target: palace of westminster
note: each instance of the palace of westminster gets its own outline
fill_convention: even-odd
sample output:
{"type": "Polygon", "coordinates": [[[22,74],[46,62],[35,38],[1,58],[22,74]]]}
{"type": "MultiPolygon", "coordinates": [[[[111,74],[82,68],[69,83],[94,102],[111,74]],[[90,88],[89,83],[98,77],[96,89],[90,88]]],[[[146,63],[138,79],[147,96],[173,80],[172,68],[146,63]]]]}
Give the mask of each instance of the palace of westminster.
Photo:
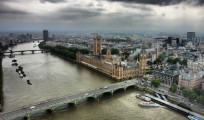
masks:
{"type": "Polygon", "coordinates": [[[98,35],[95,35],[93,41],[93,53],[88,55],[86,55],[79,53],[76,54],[76,60],[81,63],[87,65],[96,69],[118,80],[120,80],[126,78],[134,77],[138,76],[142,76],[145,74],[147,61],[146,58],[146,53],[145,49],[142,49],[140,52],[139,56],[139,60],[128,60],[128,63],[127,60],[123,61],[121,60],[121,56],[111,55],[111,51],[109,47],[107,50],[106,55],[101,55],[101,43],[102,37],[98,35]]]}

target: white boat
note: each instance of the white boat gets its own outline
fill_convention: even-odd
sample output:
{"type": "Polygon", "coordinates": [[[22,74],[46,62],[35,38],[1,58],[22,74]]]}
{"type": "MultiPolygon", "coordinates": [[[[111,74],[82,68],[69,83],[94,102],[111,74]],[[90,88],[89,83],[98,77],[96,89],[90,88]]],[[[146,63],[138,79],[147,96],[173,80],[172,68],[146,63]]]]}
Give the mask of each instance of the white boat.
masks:
{"type": "Polygon", "coordinates": [[[137,105],[141,106],[148,107],[159,107],[160,105],[154,102],[141,102],[137,105]]]}
{"type": "Polygon", "coordinates": [[[15,58],[15,55],[11,54],[10,53],[9,58],[15,58]]]}
{"type": "Polygon", "coordinates": [[[136,97],[148,102],[152,101],[151,100],[151,98],[145,96],[140,94],[136,94],[136,97]]]}
{"type": "Polygon", "coordinates": [[[19,74],[20,77],[23,78],[23,74],[19,74]]]}
{"type": "Polygon", "coordinates": [[[188,115],[189,120],[202,120],[202,119],[196,116],[190,115],[188,115]]]}

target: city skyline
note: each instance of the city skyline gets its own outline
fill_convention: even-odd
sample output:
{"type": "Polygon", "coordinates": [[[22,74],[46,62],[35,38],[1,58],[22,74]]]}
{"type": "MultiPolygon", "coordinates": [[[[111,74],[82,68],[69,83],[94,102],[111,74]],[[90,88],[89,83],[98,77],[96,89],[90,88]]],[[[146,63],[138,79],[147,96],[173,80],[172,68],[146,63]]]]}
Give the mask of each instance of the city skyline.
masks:
{"type": "Polygon", "coordinates": [[[99,30],[103,31],[110,30],[125,30],[132,31],[136,30],[149,31],[172,31],[176,32],[187,31],[204,32],[204,23],[203,25],[204,17],[204,0],[153,0],[155,1],[147,0],[85,0],[87,1],[77,0],[73,1],[69,0],[32,0],[28,1],[24,0],[0,0],[0,31],[34,31],[38,30],[47,29],[53,31],[65,31],[69,30],[78,31],[95,31],[99,30]]]}

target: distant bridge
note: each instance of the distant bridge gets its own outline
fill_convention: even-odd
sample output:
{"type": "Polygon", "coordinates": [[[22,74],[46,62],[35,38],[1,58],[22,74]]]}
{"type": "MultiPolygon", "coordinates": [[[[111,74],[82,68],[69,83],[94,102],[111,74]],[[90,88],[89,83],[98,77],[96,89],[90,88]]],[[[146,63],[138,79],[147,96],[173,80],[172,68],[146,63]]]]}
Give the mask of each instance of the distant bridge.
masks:
{"type": "Polygon", "coordinates": [[[22,119],[26,119],[24,118],[30,119],[31,116],[37,113],[44,112],[45,112],[49,110],[50,112],[54,112],[58,107],[66,105],[72,105],[74,106],[81,100],[88,98],[96,99],[97,98],[101,95],[105,93],[110,93],[111,95],[117,90],[122,89],[126,90],[128,87],[135,86],[138,82],[135,78],[134,80],[130,80],[122,82],[120,82],[106,86],[105,86],[91,90],[85,91],[70,95],[66,95],[66,96],[48,100],[38,103],[30,105],[29,105],[26,107],[24,107],[17,109],[1,113],[0,114],[0,119],[5,120],[22,119]]]}
{"type": "Polygon", "coordinates": [[[24,54],[24,52],[31,52],[33,54],[37,51],[41,51],[41,53],[46,52],[50,52],[47,50],[40,49],[42,50],[24,50],[14,51],[12,50],[3,52],[6,53],[10,53],[11,54],[16,53],[20,52],[18,53],[24,54]]]}

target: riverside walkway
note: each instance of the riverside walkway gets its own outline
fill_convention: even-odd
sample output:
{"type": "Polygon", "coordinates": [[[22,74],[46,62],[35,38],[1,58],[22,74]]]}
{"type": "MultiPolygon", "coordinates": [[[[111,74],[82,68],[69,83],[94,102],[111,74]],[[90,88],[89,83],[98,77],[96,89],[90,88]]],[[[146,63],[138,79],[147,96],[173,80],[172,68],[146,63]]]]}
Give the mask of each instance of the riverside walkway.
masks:
{"type": "Polygon", "coordinates": [[[26,107],[24,107],[17,109],[0,113],[0,120],[5,120],[22,119],[26,119],[24,118],[30,119],[34,114],[49,111],[54,112],[58,107],[68,105],[76,105],[79,101],[87,98],[91,98],[95,99],[99,97],[101,95],[105,93],[109,93],[112,94],[117,90],[122,89],[127,90],[125,89],[132,86],[134,87],[138,82],[138,80],[134,79],[132,80],[130,80],[116,83],[105,86],[98,88],[82,92],[76,93],[71,95],[67,95],[62,97],[57,98],[44,101],[35,104],[29,105],[26,107]]]}
{"type": "Polygon", "coordinates": [[[183,114],[187,115],[191,115],[196,116],[204,120],[204,116],[194,112],[181,107],[177,105],[171,103],[167,101],[165,101],[163,100],[148,94],[145,94],[145,96],[146,96],[152,99],[152,100],[157,102],[168,107],[177,111],[183,114]]]}

